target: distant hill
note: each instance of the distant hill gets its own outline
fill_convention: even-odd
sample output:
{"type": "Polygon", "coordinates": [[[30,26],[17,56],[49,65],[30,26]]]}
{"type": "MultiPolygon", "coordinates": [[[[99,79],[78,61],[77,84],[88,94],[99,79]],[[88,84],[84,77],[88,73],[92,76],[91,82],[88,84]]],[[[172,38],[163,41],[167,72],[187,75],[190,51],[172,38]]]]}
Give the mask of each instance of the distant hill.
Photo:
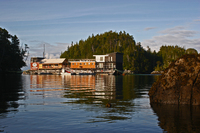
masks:
{"type": "MultiPolygon", "coordinates": [[[[136,44],[134,37],[130,35],[124,31],[120,31],[119,33],[111,31],[100,34],[90,36],[85,40],[80,40],[80,41],[75,43],[75,44],[72,42],[71,46],[68,46],[67,51],[63,52],[59,58],[76,59],[94,58],[93,55],[104,54],[112,53],[113,52],[117,52],[124,53],[123,59],[124,61],[123,67],[126,69],[130,70],[135,73],[151,73],[154,69],[160,70],[164,69],[166,65],[168,65],[169,62],[174,60],[186,53],[184,47],[183,50],[184,52],[176,56],[177,57],[167,56],[168,58],[166,58],[165,54],[168,54],[162,50],[166,49],[164,48],[172,47],[171,50],[174,48],[177,49],[181,48],[177,46],[162,46],[161,52],[159,51],[158,53],[154,51],[151,51],[150,47],[147,47],[147,51],[142,47],[140,42],[136,44]],[[173,60],[169,59],[169,58],[173,57],[173,60]],[[167,59],[167,64],[166,63],[165,59],[166,61],[167,59]]],[[[175,50],[174,51],[169,53],[170,54],[174,54],[175,50]]],[[[190,49],[189,52],[192,51],[196,51],[190,49]]]]}
{"type": "Polygon", "coordinates": [[[119,33],[111,31],[100,34],[90,36],[85,40],[81,40],[78,42],[74,44],[72,43],[70,47],[68,47],[67,51],[61,54],[61,58],[73,59],[94,58],[93,55],[104,54],[112,53],[113,52],[117,52],[124,53],[124,65],[123,63],[124,69],[128,69],[131,70],[136,73],[149,73],[154,70],[155,65],[156,67],[156,62],[158,59],[157,54],[156,52],[152,53],[149,48],[149,50],[145,51],[142,47],[140,43],[136,43],[133,37],[124,31],[124,32],[119,31],[119,33]]]}

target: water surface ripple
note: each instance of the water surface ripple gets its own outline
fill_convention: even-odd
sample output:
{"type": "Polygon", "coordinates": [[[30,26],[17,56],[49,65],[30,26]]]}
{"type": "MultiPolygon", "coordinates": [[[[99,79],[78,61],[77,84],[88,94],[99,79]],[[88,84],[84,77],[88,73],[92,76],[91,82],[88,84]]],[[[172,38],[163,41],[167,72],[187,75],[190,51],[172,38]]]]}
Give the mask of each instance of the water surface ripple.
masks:
{"type": "Polygon", "coordinates": [[[74,75],[70,76],[56,75],[1,75],[0,80],[1,87],[0,92],[0,132],[43,132],[41,133],[50,132],[108,132],[171,132],[199,132],[200,127],[198,123],[200,123],[199,107],[178,106],[162,105],[150,105],[149,100],[148,92],[154,81],[160,76],[156,75],[134,75],[116,76],[110,75],[82,76],[74,75]],[[108,103],[112,104],[110,108],[105,106],[108,103]]]}

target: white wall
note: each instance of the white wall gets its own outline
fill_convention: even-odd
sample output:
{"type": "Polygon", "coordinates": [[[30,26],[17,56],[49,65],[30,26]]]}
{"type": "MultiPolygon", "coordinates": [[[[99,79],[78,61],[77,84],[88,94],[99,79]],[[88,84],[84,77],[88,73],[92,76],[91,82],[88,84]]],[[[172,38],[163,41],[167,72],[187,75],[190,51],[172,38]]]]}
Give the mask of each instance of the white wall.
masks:
{"type": "Polygon", "coordinates": [[[96,62],[105,62],[105,57],[109,55],[92,55],[96,57],[95,58],[96,62]],[[102,56],[103,60],[101,61],[100,59],[102,56]]]}

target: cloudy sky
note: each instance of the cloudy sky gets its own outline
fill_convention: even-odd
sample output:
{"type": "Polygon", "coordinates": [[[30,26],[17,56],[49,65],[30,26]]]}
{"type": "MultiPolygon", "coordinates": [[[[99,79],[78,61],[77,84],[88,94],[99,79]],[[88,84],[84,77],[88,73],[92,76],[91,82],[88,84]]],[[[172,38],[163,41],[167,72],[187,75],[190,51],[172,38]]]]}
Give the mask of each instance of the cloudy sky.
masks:
{"type": "Polygon", "coordinates": [[[136,42],[140,42],[145,49],[148,45],[153,50],[158,51],[161,45],[177,45],[186,48],[194,48],[200,53],[200,0],[0,0],[0,27],[8,30],[10,34],[18,36],[22,44],[28,44],[30,48],[30,56],[43,56],[43,46],[45,45],[47,58],[59,58],[61,52],[65,51],[67,47],[72,41],[77,42],[82,39],[84,40],[88,38],[88,36],[99,34],[112,30],[117,32],[124,31],[133,36],[136,42]]]}

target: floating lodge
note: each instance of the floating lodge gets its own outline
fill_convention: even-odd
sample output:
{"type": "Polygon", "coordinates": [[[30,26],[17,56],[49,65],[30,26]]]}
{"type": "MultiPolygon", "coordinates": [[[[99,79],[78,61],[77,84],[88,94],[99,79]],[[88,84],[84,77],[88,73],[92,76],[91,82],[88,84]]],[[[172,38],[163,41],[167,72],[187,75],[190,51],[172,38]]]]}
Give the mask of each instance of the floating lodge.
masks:
{"type": "Polygon", "coordinates": [[[94,59],[68,59],[68,60],[64,58],[56,59],[47,59],[40,57],[33,57],[31,58],[30,67],[30,74],[63,74],[67,73],[72,74],[86,75],[97,74],[113,74],[111,75],[117,74],[121,74],[123,71],[123,53],[113,52],[115,53],[112,53],[104,55],[92,55],[96,58],[94,59]]]}

